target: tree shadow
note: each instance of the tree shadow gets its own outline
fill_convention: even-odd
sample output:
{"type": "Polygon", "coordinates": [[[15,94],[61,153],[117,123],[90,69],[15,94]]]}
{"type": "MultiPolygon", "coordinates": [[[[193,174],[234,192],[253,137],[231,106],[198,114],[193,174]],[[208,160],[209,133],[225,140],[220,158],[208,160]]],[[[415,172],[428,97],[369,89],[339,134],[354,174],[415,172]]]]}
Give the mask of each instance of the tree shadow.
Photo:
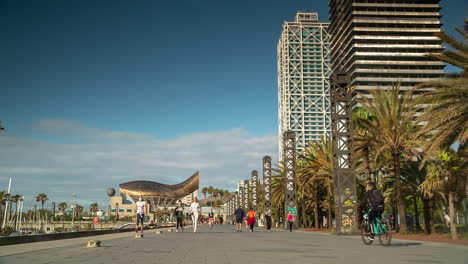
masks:
{"type": "Polygon", "coordinates": [[[390,246],[391,247],[404,247],[413,246],[422,245],[422,243],[416,242],[392,242],[390,246]]]}

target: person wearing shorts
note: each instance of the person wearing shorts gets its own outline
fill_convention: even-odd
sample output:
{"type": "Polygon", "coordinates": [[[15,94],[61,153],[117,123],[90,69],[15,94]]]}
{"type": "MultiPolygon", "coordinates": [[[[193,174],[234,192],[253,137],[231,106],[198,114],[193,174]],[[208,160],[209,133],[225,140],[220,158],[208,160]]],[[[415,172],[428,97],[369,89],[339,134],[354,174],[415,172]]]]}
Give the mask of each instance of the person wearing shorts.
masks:
{"type": "Polygon", "coordinates": [[[146,207],[146,203],[140,195],[138,202],[137,200],[135,208],[136,212],[136,227],[135,231],[138,232],[138,228],[140,225],[140,229],[141,233],[143,233],[144,223],[144,214],[146,207]]]}
{"type": "Polygon", "coordinates": [[[243,209],[239,207],[240,208],[236,209],[235,214],[234,212],[236,225],[237,232],[242,232],[242,222],[245,216],[245,213],[243,209]]]}
{"type": "Polygon", "coordinates": [[[212,208],[208,214],[208,218],[211,230],[213,228],[214,222],[214,214],[212,210],[212,208]]]}

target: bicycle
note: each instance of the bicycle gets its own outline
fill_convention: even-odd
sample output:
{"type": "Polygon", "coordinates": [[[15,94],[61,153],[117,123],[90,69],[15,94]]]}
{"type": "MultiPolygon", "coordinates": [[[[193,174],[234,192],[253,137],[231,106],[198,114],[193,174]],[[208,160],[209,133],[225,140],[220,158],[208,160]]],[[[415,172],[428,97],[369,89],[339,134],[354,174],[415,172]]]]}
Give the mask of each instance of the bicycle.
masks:
{"type": "Polygon", "coordinates": [[[370,245],[374,241],[369,237],[373,234],[379,237],[379,240],[382,246],[387,247],[390,245],[392,236],[391,232],[391,228],[388,220],[380,216],[374,219],[373,223],[369,223],[369,218],[368,214],[369,214],[371,209],[369,209],[367,213],[363,211],[363,220],[361,226],[361,236],[363,241],[365,245],[370,245]]]}

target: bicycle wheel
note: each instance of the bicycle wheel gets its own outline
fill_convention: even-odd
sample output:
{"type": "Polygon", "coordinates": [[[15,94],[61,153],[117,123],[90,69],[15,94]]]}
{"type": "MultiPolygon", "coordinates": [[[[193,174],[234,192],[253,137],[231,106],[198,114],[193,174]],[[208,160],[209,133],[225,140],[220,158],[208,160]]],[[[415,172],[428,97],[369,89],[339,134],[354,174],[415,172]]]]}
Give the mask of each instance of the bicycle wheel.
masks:
{"type": "Polygon", "coordinates": [[[366,221],[363,221],[361,225],[361,236],[363,241],[365,245],[371,245],[373,241],[370,237],[371,233],[370,232],[366,232],[366,229],[370,229],[369,228],[366,221]]]}
{"type": "Polygon", "coordinates": [[[387,219],[383,218],[379,221],[381,222],[381,226],[383,230],[384,231],[382,235],[379,236],[379,240],[382,246],[387,247],[390,245],[392,236],[390,225],[387,219]]]}

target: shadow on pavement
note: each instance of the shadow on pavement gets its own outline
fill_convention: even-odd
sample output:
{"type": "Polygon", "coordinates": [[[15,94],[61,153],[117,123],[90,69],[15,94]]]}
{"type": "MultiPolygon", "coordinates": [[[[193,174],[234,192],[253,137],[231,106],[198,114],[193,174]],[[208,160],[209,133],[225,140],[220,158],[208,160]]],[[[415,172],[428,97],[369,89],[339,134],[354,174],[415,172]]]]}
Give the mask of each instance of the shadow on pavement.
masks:
{"type": "Polygon", "coordinates": [[[414,242],[392,242],[390,246],[393,247],[406,247],[411,246],[422,245],[422,243],[414,242]]]}

